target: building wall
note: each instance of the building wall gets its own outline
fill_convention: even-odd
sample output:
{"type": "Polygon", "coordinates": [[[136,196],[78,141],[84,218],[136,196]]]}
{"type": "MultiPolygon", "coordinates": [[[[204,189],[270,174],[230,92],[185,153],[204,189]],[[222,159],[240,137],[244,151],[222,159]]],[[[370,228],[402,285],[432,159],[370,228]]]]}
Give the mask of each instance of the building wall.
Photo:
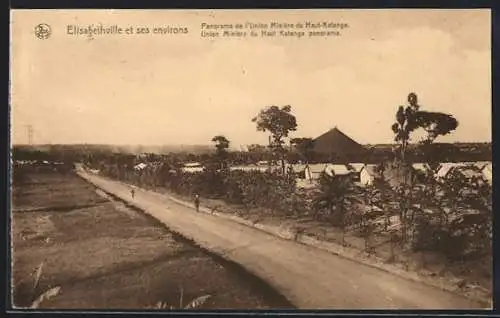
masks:
{"type": "Polygon", "coordinates": [[[204,170],[204,168],[202,167],[184,167],[183,166],[182,171],[186,173],[190,173],[203,172],[204,170]]]}
{"type": "Polygon", "coordinates": [[[360,173],[360,184],[365,186],[368,185],[372,185],[373,183],[373,179],[372,175],[370,175],[366,169],[362,169],[360,173]]]}

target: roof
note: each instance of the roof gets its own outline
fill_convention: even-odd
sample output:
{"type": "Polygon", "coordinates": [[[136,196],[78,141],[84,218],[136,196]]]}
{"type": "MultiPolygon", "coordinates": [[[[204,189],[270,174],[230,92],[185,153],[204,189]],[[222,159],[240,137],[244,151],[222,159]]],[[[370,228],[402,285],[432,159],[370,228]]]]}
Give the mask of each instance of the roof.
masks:
{"type": "Polygon", "coordinates": [[[473,166],[476,169],[474,169],[471,167],[458,167],[457,170],[463,175],[467,178],[471,178],[480,176],[481,174],[480,170],[473,166]]]}
{"type": "Polygon", "coordinates": [[[330,164],[325,168],[325,172],[330,175],[346,175],[352,172],[346,167],[348,166],[341,164],[330,164]]]}
{"type": "Polygon", "coordinates": [[[491,163],[485,162],[466,162],[452,163],[449,162],[440,164],[440,168],[436,174],[436,176],[441,178],[445,177],[453,170],[457,170],[465,176],[470,178],[471,177],[476,176],[486,169],[488,169],[488,166],[491,166],[491,163]]]}
{"type": "Polygon", "coordinates": [[[182,171],[187,172],[200,172],[204,170],[204,168],[202,167],[197,166],[195,167],[184,167],[183,166],[182,171]]]}
{"type": "Polygon", "coordinates": [[[341,156],[346,155],[353,155],[362,154],[366,152],[365,148],[349,137],[342,132],[336,127],[314,139],[314,151],[318,153],[325,154],[333,154],[341,156]]]}
{"type": "Polygon", "coordinates": [[[446,177],[446,176],[452,169],[456,167],[460,167],[466,165],[463,163],[459,163],[445,162],[440,164],[440,168],[438,170],[436,174],[436,176],[441,178],[446,177]]]}

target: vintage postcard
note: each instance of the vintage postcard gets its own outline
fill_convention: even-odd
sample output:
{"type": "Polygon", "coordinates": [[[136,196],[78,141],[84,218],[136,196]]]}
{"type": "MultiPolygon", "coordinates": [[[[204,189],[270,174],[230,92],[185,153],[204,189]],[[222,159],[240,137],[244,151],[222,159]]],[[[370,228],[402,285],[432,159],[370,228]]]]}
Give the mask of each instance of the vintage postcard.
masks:
{"type": "Polygon", "coordinates": [[[10,110],[12,151],[11,274],[12,308],[149,310],[270,309],[491,309],[492,287],[491,10],[350,10],[315,10],[11,10],[10,110]]]}

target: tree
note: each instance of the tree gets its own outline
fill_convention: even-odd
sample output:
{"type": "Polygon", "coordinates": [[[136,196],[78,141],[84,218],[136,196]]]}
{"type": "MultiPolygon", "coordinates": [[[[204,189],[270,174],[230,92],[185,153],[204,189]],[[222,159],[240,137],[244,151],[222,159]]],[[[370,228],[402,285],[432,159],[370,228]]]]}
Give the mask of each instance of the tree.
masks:
{"type": "Polygon", "coordinates": [[[414,93],[410,93],[407,98],[408,102],[408,106],[399,106],[398,110],[396,113],[396,122],[391,127],[391,128],[395,135],[395,141],[400,143],[401,159],[405,161],[405,155],[410,138],[411,133],[420,128],[426,131],[427,135],[424,142],[431,143],[438,137],[449,133],[455,130],[458,126],[458,121],[451,115],[438,112],[421,111],[418,102],[418,96],[414,93]]]}
{"type": "Polygon", "coordinates": [[[340,226],[342,233],[342,244],[345,245],[345,231],[348,224],[351,211],[357,207],[353,206],[362,202],[358,199],[359,189],[355,186],[350,177],[333,175],[332,176],[324,172],[320,175],[319,188],[313,200],[313,206],[316,211],[327,210],[331,221],[335,225],[340,226]]]}
{"type": "Polygon", "coordinates": [[[267,107],[260,111],[258,115],[251,120],[257,124],[257,131],[270,132],[271,136],[269,145],[275,155],[279,157],[281,161],[283,175],[285,172],[285,162],[284,158],[285,156],[284,139],[288,137],[289,133],[297,129],[297,124],[296,117],[291,112],[291,105],[287,105],[282,107],[272,106],[267,107]]]}
{"type": "Polygon", "coordinates": [[[408,230],[410,229],[413,219],[413,212],[416,210],[414,205],[416,201],[420,202],[420,200],[415,200],[415,195],[417,192],[417,188],[414,184],[402,183],[395,188],[396,198],[398,206],[398,210],[400,225],[400,234],[401,242],[404,246],[408,241],[408,230]]]}
{"type": "Polygon", "coordinates": [[[215,143],[216,151],[216,156],[218,159],[219,166],[222,170],[226,168],[227,150],[229,148],[230,142],[225,136],[221,135],[218,135],[213,137],[211,141],[215,143]]]}
{"type": "Polygon", "coordinates": [[[214,136],[211,141],[215,143],[215,146],[218,153],[222,153],[226,152],[229,147],[230,143],[230,142],[225,136],[221,135],[216,135],[218,136],[214,136]]]}

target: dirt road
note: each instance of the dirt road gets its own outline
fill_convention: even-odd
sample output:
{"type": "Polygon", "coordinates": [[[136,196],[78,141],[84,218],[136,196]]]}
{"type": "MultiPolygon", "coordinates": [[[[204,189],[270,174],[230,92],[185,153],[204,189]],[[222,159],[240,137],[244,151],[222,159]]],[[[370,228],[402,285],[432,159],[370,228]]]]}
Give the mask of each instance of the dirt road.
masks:
{"type": "Polygon", "coordinates": [[[133,199],[129,187],[121,183],[79,171],[80,175],[104,190],[117,196],[140,208],[162,222],[171,229],[196,242],[201,246],[208,249],[244,266],[247,270],[262,278],[288,298],[297,308],[308,309],[441,309],[485,308],[484,306],[456,295],[425,285],[393,276],[388,273],[342,258],[326,252],[275,237],[255,229],[210,215],[196,212],[192,209],[176,204],[163,195],[145,190],[137,189],[133,199]]]}

